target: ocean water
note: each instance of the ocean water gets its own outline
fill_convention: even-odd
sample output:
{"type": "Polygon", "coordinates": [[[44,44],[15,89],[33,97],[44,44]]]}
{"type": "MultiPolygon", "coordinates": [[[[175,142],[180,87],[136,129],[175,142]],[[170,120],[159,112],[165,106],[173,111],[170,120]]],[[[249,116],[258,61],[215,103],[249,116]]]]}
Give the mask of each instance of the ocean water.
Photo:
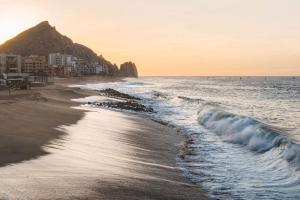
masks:
{"type": "Polygon", "coordinates": [[[212,199],[300,199],[300,77],[216,77],[170,78],[146,77],[148,78],[129,79],[125,82],[94,84],[85,85],[80,87],[87,89],[96,90],[107,88],[112,88],[122,92],[142,98],[141,103],[153,107],[156,113],[144,113],[144,115],[155,120],[164,122],[177,129],[188,138],[186,155],[177,158],[178,165],[186,178],[205,189],[212,199]]]}

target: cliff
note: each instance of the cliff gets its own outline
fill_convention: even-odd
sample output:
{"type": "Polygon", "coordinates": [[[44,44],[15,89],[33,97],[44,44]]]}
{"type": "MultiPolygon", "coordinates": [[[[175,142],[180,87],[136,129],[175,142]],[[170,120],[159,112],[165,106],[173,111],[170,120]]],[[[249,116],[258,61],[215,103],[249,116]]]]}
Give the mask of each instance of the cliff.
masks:
{"type": "Polygon", "coordinates": [[[121,64],[119,74],[121,75],[119,76],[132,77],[138,77],[137,67],[136,67],[135,63],[131,62],[124,62],[126,63],[121,64]]]}

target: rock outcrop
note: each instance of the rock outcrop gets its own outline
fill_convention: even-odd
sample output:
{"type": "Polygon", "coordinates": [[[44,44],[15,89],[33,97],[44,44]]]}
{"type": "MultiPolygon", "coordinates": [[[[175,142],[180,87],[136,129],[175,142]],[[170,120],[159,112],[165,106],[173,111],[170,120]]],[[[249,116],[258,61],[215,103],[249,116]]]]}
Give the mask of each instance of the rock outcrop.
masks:
{"type": "Polygon", "coordinates": [[[121,63],[120,69],[120,73],[119,71],[120,76],[131,77],[138,77],[138,74],[136,65],[132,62],[126,62],[122,64],[121,63]]]}
{"type": "Polygon", "coordinates": [[[88,102],[89,105],[93,105],[94,106],[108,108],[126,110],[138,112],[146,112],[150,113],[155,112],[153,108],[148,106],[144,105],[139,101],[143,100],[137,97],[126,94],[110,88],[102,90],[99,91],[99,95],[108,97],[111,99],[98,102],[88,102]]]}
{"type": "Polygon", "coordinates": [[[101,90],[99,91],[100,95],[102,95],[112,98],[120,99],[133,100],[141,100],[141,99],[127,94],[119,92],[119,91],[109,88],[107,89],[101,90]]]}

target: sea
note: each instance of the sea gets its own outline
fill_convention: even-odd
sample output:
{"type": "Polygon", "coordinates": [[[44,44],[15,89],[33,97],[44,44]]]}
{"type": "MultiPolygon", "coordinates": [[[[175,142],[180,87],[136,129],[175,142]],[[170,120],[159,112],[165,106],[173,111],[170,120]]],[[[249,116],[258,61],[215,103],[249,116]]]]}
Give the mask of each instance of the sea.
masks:
{"type": "Polygon", "coordinates": [[[152,113],[138,113],[176,129],[185,137],[185,155],[175,158],[182,173],[187,179],[205,190],[211,199],[270,199],[274,200],[291,199],[300,199],[300,77],[143,77],[138,79],[129,78],[124,82],[120,82],[80,85],[83,89],[98,90],[109,88],[141,98],[140,103],[151,107],[156,111],[152,113]]]}

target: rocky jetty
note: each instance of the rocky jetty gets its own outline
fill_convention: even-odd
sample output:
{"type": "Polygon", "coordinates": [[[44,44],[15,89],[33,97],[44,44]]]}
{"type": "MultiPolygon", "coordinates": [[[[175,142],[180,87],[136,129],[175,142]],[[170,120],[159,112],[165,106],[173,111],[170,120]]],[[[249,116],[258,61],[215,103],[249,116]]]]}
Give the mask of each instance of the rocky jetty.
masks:
{"type": "Polygon", "coordinates": [[[138,112],[154,112],[153,108],[149,107],[144,105],[139,102],[142,99],[123,93],[110,88],[109,89],[101,90],[99,91],[99,95],[120,100],[123,100],[121,101],[115,101],[95,102],[90,102],[87,104],[92,105],[99,107],[108,108],[110,108],[124,110],[128,110],[138,112]]]}
{"type": "Polygon", "coordinates": [[[104,102],[96,103],[92,104],[95,105],[99,107],[110,108],[116,109],[127,110],[138,112],[154,112],[153,108],[147,107],[145,105],[137,103],[138,102],[132,101],[126,101],[124,102],[104,102]]]}
{"type": "Polygon", "coordinates": [[[120,99],[135,100],[141,100],[141,99],[127,94],[119,92],[119,91],[109,88],[107,89],[98,91],[100,92],[100,96],[101,95],[114,98],[120,99]]]}

